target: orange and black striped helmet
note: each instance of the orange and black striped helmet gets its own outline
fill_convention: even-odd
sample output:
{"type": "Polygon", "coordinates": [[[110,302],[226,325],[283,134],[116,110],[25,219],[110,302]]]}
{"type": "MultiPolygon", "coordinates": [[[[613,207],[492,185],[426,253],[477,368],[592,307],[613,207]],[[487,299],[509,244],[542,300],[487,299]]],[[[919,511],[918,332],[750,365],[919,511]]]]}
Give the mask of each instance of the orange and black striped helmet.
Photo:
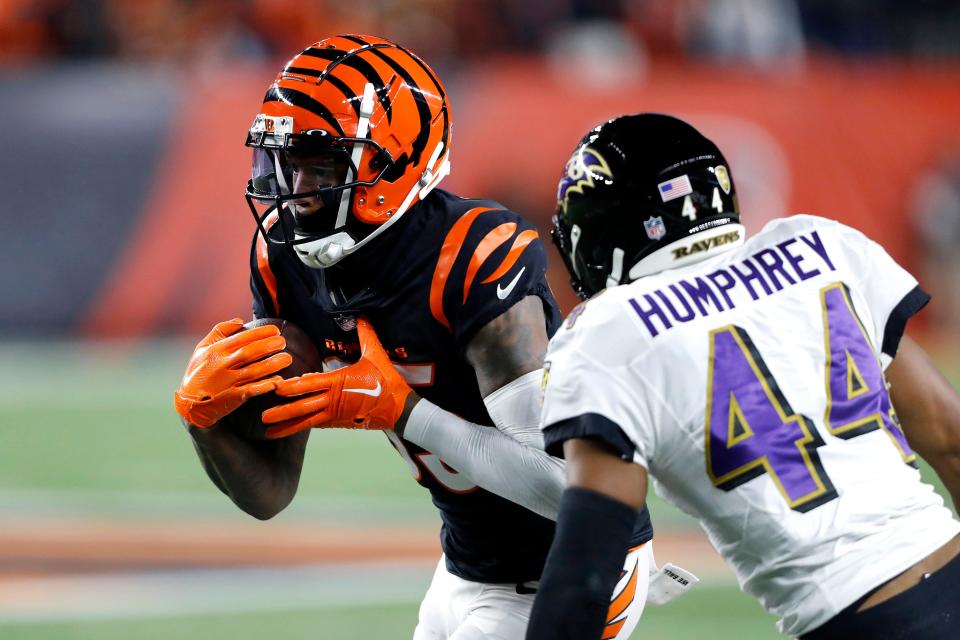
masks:
{"type": "Polygon", "coordinates": [[[247,200],[266,241],[290,244],[304,263],[317,269],[332,265],[383,232],[429,192],[449,173],[450,111],[443,85],[428,65],[405,48],[379,37],[344,35],[318,41],[290,60],[267,90],[262,107],[247,136],[246,145],[254,149],[252,176],[246,188],[247,200]],[[267,229],[279,220],[281,231],[271,237],[267,229]]]}

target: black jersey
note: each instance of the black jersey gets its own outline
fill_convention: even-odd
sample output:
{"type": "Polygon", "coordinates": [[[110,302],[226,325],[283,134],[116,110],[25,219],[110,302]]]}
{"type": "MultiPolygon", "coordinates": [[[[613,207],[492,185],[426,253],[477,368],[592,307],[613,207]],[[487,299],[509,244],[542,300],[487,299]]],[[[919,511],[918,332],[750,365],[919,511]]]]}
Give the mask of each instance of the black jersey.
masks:
{"type": "MultiPolygon", "coordinates": [[[[552,336],[562,319],[546,280],[546,255],[536,230],[524,219],[494,202],[464,199],[436,189],[368,247],[323,271],[305,267],[289,248],[255,238],[251,260],[255,317],[280,317],[295,323],[314,340],[330,368],[357,360],[359,348],[354,322],[359,314],[369,318],[392,361],[419,395],[473,423],[493,426],[479,390],[475,372],[464,356],[467,345],[478,330],[526,296],[537,296],[543,301],[548,335],[552,336]]],[[[554,523],[520,506],[480,488],[421,447],[388,433],[391,442],[410,465],[418,482],[429,490],[442,518],[441,542],[450,572],[468,580],[484,582],[524,582],[538,579],[553,537],[554,523]]]]}

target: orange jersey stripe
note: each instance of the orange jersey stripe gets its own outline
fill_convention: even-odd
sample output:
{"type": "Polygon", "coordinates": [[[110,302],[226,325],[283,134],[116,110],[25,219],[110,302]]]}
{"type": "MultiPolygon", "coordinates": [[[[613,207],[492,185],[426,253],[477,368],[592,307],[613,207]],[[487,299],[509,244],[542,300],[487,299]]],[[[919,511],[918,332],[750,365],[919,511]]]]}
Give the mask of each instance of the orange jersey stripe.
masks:
{"type": "Polygon", "coordinates": [[[614,623],[608,623],[604,629],[601,640],[611,640],[617,636],[627,621],[625,619],[614,623]]]}
{"type": "Polygon", "coordinates": [[[492,252],[508,240],[513,234],[517,227],[516,223],[509,222],[500,225],[489,232],[480,242],[471,259],[466,275],[463,292],[463,302],[466,303],[469,291],[477,272],[492,252]]]}
{"type": "Polygon", "coordinates": [[[515,240],[508,254],[496,270],[489,277],[482,281],[483,285],[497,280],[509,271],[517,261],[524,250],[533,240],[537,239],[538,235],[536,231],[532,230],[526,230],[519,234],[515,240]]]}
{"type": "Polygon", "coordinates": [[[636,595],[638,580],[637,562],[635,563],[630,577],[623,589],[614,599],[609,607],[607,619],[608,627],[627,610],[632,603],[636,595]]]}
{"type": "MultiPolygon", "coordinates": [[[[277,282],[269,263],[268,248],[267,242],[263,235],[258,232],[256,249],[258,270],[264,282],[273,303],[274,313],[279,314],[279,307],[277,291],[277,282]]],[[[264,219],[263,224],[264,230],[267,231],[275,224],[279,217],[277,212],[273,211],[264,219]]]]}
{"type": "Polygon", "coordinates": [[[437,264],[432,279],[430,293],[430,307],[433,317],[448,329],[450,329],[450,325],[443,308],[443,292],[456,258],[462,247],[470,227],[475,219],[481,214],[493,208],[478,207],[468,211],[450,229],[442,244],[437,264]]]}

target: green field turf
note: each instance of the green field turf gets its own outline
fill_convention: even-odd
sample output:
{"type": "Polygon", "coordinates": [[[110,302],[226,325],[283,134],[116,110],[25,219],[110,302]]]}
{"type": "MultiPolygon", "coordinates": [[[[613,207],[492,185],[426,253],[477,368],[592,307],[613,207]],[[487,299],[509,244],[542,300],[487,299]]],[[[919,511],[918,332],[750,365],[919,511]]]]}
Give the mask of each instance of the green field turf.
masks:
{"type": "MultiPolygon", "coordinates": [[[[246,519],[207,480],[171,407],[171,396],[193,345],[170,343],[131,351],[115,351],[91,345],[18,346],[0,344],[0,523],[26,515],[131,518],[146,516],[179,519],[217,517],[227,522],[246,519]]],[[[284,611],[235,612],[230,614],[127,618],[117,620],[14,623],[0,618],[0,638],[32,640],[139,638],[231,638],[239,640],[278,636],[289,638],[409,638],[416,616],[418,596],[405,603],[342,605],[284,611]]],[[[380,433],[314,432],[300,491],[293,505],[278,518],[383,522],[437,523],[428,495],[411,480],[405,464],[380,433]]],[[[726,579],[703,584],[675,604],[649,610],[636,637],[701,638],[747,640],[777,637],[771,617],[726,579]]],[[[673,529],[694,526],[689,519],[652,497],[653,516],[663,536],[673,529]]],[[[960,368],[949,363],[945,366],[956,375],[960,368]]]]}
{"type": "MultiPolygon", "coordinates": [[[[56,624],[9,625],[0,627],[0,636],[6,640],[147,640],[176,638],[180,640],[208,640],[216,638],[229,638],[233,640],[251,640],[265,638],[344,640],[409,640],[416,621],[416,601],[405,605],[383,605],[372,607],[327,608],[311,610],[248,614],[240,612],[228,615],[56,624]]],[[[669,606],[648,608],[633,636],[637,638],[668,638],[672,640],[697,640],[708,637],[714,640],[761,640],[782,637],[776,631],[773,618],[765,614],[753,600],[732,587],[724,588],[697,588],[669,606]]]]}

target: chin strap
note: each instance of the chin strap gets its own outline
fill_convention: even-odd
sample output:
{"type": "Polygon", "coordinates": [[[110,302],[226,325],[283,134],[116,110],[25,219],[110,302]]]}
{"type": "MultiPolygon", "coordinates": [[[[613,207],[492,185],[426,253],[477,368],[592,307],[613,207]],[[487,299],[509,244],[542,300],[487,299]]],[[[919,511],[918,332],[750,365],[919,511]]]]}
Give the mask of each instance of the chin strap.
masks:
{"type": "Polygon", "coordinates": [[[612,254],[612,265],[611,272],[607,279],[606,284],[607,287],[611,287],[619,285],[622,281],[623,269],[624,251],[620,248],[614,248],[612,254]]]}
{"type": "Polygon", "coordinates": [[[312,241],[294,245],[295,252],[299,258],[306,266],[317,269],[321,269],[331,266],[340,260],[352,250],[357,244],[353,238],[344,230],[335,234],[312,241]]]}

